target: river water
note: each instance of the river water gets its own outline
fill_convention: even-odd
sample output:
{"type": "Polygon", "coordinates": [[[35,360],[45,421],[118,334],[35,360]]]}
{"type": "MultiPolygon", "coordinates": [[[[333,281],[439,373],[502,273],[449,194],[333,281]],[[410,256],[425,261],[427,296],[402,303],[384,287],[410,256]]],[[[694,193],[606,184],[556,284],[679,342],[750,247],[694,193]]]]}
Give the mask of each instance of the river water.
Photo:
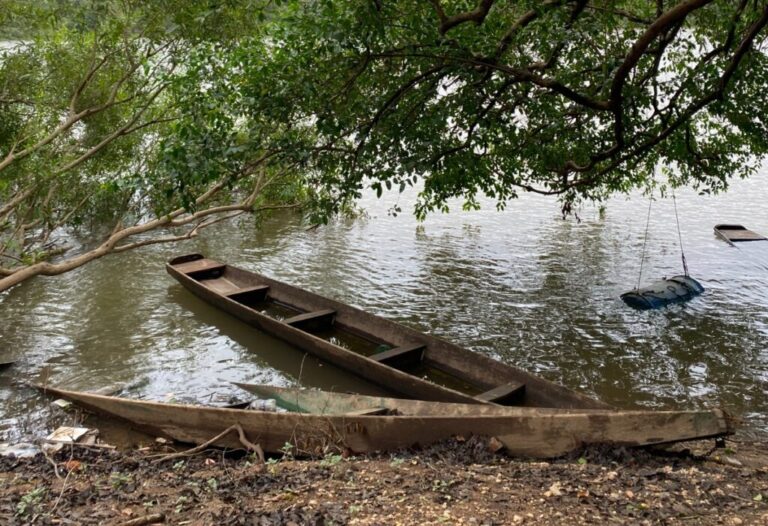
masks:
{"type": "MultiPolygon", "coordinates": [[[[259,228],[246,221],[209,230],[198,239],[173,246],[155,246],[102,259],[61,277],[35,279],[0,296],[0,360],[17,359],[16,367],[0,372],[0,433],[12,438],[32,431],[48,410],[46,401],[17,381],[34,380],[45,370],[54,384],[77,389],[93,389],[120,382],[129,384],[128,395],[150,399],[221,400],[239,394],[232,381],[303,385],[372,392],[372,387],[252,329],[194,297],[164,273],[165,259],[196,250],[210,257],[256,271],[376,313],[533,372],[623,408],[697,408],[720,405],[743,416],[748,430],[766,431],[768,421],[768,241],[732,247],[713,236],[713,224],[731,222],[768,234],[768,187],[765,171],[748,181],[736,181],[728,194],[709,198],[686,190],[676,196],[683,240],[691,272],[708,290],[689,303],[649,312],[631,311],[618,297],[637,283],[649,201],[641,195],[611,199],[601,214],[597,207],[584,206],[577,219],[562,220],[556,200],[527,194],[498,213],[490,202],[480,211],[436,214],[419,224],[410,214],[388,215],[388,209],[396,202],[407,212],[416,196],[409,194],[364,199],[367,216],[308,230],[295,213],[281,213],[265,220],[259,228]]],[[[642,283],[682,272],[672,199],[660,199],[653,203],[642,283]]]]}

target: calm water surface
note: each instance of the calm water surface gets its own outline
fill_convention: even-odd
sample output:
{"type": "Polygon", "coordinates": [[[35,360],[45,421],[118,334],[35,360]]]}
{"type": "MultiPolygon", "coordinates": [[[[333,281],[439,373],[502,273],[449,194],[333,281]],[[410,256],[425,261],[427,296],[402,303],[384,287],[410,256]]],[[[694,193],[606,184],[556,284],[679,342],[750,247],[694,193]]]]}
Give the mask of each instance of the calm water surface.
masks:
{"type": "MultiPolygon", "coordinates": [[[[415,198],[407,195],[363,201],[369,217],[308,230],[295,215],[283,214],[268,219],[258,230],[249,223],[223,226],[183,245],[149,247],[132,253],[108,257],[61,277],[36,279],[0,296],[0,359],[18,359],[18,366],[0,373],[0,434],[13,438],[33,430],[47,410],[45,400],[15,381],[33,380],[45,369],[52,372],[52,382],[75,389],[93,389],[119,382],[128,383],[128,395],[150,399],[220,400],[239,394],[232,381],[303,385],[374,392],[369,385],[250,328],[193,297],[164,272],[165,259],[193,250],[335,298],[537,373],[621,407],[692,408],[720,405],[743,415],[750,430],[767,430],[768,420],[768,241],[733,248],[713,236],[712,225],[732,221],[768,235],[768,175],[763,173],[749,181],[737,181],[729,194],[710,198],[683,191],[677,198],[684,245],[692,275],[707,288],[705,295],[688,303],[652,312],[631,311],[617,297],[637,283],[648,202],[643,196],[612,199],[603,214],[591,206],[579,211],[581,221],[561,219],[556,201],[538,196],[524,196],[499,213],[490,202],[483,211],[432,216],[421,225],[408,215],[391,216],[386,212],[397,201],[407,211],[415,198]]],[[[682,272],[672,199],[654,201],[642,283],[682,272]]]]}

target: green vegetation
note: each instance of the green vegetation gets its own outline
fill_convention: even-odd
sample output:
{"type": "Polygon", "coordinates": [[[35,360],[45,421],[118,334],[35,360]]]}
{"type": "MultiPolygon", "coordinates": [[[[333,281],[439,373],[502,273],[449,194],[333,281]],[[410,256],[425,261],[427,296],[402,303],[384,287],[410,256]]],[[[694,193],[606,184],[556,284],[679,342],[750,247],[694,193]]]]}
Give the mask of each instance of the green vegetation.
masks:
{"type": "Polygon", "coordinates": [[[692,185],[704,192],[726,189],[728,177],[750,175],[767,151],[765,87],[768,80],[766,54],[755,50],[765,43],[768,6],[761,2],[715,0],[661,1],[529,1],[501,2],[492,0],[434,1],[401,0],[389,2],[309,2],[284,19],[278,40],[292,59],[284,71],[286,78],[304,77],[293,97],[312,109],[322,141],[335,149],[320,160],[320,177],[331,208],[370,187],[377,192],[423,183],[417,214],[446,209],[448,198],[463,198],[466,208],[476,208],[478,194],[497,198],[500,207],[523,190],[559,196],[565,212],[579,199],[601,200],[610,194],[648,186],[655,171],[664,168],[672,185],[692,185]],[[312,106],[307,86],[325,90],[320,104],[312,106]]]}
{"type": "MultiPolygon", "coordinates": [[[[194,3],[166,1],[140,2],[72,2],[15,2],[2,19],[12,30],[0,31],[0,39],[23,38],[6,43],[0,54],[0,292],[35,275],[58,275],[102,256],[151,244],[191,238],[208,225],[246,213],[254,214],[275,208],[299,206],[307,196],[290,151],[279,149],[284,129],[264,115],[253,115],[243,112],[244,93],[233,74],[242,55],[222,52],[247,41],[250,52],[264,46],[258,24],[248,22],[262,10],[251,1],[240,6],[211,8],[194,3]],[[66,252],[72,244],[80,250],[66,252]],[[20,36],[19,27],[29,28],[20,36]]],[[[257,54],[247,58],[252,64],[267,57],[257,54]]]]}
{"type": "Polygon", "coordinates": [[[16,507],[16,512],[18,516],[24,517],[38,513],[44,498],[47,493],[47,489],[44,487],[36,487],[23,495],[16,507]]]}
{"type": "Polygon", "coordinates": [[[190,238],[217,221],[283,207],[306,207],[317,222],[349,209],[363,192],[422,187],[416,214],[448,209],[448,200],[461,197],[465,208],[477,208],[480,194],[496,199],[501,209],[521,191],[558,195],[565,214],[580,200],[602,200],[612,193],[652,186],[659,171],[666,176],[664,185],[690,185],[705,193],[725,190],[731,177],[750,176],[768,151],[767,57],[759,49],[765,43],[768,6],[746,0],[587,1],[403,0],[266,0],[110,2],[12,0],[0,16],[0,232],[0,292],[37,274],[60,274],[104,255],[151,244],[190,238]],[[64,249],[78,238],[89,248],[72,255],[64,249]]]}

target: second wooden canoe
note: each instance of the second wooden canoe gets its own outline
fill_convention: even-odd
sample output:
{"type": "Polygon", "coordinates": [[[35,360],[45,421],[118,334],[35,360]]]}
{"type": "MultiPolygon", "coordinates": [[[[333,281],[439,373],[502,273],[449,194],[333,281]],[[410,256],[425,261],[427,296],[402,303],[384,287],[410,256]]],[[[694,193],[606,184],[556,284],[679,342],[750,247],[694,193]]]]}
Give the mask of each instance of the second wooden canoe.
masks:
{"type": "Polygon", "coordinates": [[[168,272],[184,286],[199,297],[261,330],[401,396],[433,401],[562,408],[609,409],[607,404],[514,367],[353,307],[261,275],[210,259],[197,253],[171,259],[166,266],[168,272]]]}

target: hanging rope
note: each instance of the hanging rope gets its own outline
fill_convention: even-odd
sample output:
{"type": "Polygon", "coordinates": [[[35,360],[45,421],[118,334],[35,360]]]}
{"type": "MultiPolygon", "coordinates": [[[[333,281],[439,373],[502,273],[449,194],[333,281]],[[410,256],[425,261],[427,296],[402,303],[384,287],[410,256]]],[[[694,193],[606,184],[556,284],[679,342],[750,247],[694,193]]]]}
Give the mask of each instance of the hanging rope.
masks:
{"type": "Polygon", "coordinates": [[[673,188],[672,193],[673,201],[675,213],[676,218],[677,228],[681,253],[682,264],[683,266],[684,274],[687,278],[689,276],[689,272],[686,259],[684,252],[679,220],[674,190],[673,188]]]}
{"type": "Polygon", "coordinates": [[[635,290],[639,290],[641,281],[646,248],[648,235],[649,226],[651,211],[651,207],[653,199],[653,190],[649,197],[649,204],[645,231],[641,258],[639,274],[637,284],[635,290]]]}

